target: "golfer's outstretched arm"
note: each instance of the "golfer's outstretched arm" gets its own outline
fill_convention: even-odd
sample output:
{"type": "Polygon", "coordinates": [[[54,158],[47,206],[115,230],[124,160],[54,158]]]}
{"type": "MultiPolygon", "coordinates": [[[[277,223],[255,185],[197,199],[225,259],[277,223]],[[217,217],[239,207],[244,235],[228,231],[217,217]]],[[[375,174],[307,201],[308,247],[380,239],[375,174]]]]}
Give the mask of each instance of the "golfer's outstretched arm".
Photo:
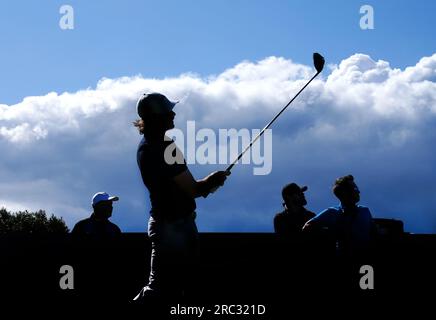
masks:
{"type": "Polygon", "coordinates": [[[188,169],[180,173],[173,178],[176,183],[182,190],[193,198],[196,198],[201,196],[206,197],[213,190],[218,187],[222,186],[227,177],[230,173],[227,171],[217,171],[210,174],[206,177],[200,180],[196,180],[188,169]]]}

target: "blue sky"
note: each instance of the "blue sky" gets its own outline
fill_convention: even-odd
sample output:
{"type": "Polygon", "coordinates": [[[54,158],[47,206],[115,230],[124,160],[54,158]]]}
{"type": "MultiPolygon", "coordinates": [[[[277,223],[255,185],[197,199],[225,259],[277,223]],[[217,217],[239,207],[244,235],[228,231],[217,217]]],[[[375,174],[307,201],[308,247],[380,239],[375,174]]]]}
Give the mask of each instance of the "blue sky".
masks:
{"type": "MultiPolygon", "coordinates": [[[[436,2],[424,1],[126,1],[2,1],[0,5],[0,147],[7,152],[0,158],[0,204],[13,209],[44,209],[64,217],[69,225],[89,214],[89,199],[95,191],[104,190],[121,196],[112,219],[126,231],[144,231],[148,204],[135,164],[134,154],[139,137],[129,123],[135,119],[134,100],[140,92],[148,90],[164,92],[173,98],[188,97],[179,107],[177,125],[183,129],[187,120],[195,120],[201,125],[212,128],[261,128],[299,87],[311,70],[312,51],[322,52],[330,65],[296,105],[297,111],[286,113],[273,129],[274,161],[272,174],[264,177],[252,176],[250,168],[242,166],[235,171],[225,188],[211,198],[198,200],[200,231],[271,231],[273,214],[281,209],[280,187],[291,180],[309,185],[309,208],[316,212],[336,202],[329,189],[335,177],[353,172],[362,191],[362,202],[372,208],[374,216],[404,219],[407,230],[415,232],[436,232],[435,192],[433,171],[436,113],[435,83],[436,79],[436,44],[434,40],[436,2]],[[64,3],[74,7],[75,30],[61,30],[59,9],[64,3]],[[361,30],[359,8],[367,3],[374,7],[375,30],[361,30]],[[238,75],[236,82],[229,74],[238,75]]],[[[223,169],[218,165],[192,165],[190,170],[199,178],[212,170],[223,169]]]]}
{"type": "Polygon", "coordinates": [[[436,9],[436,4],[431,1],[276,1],[250,1],[246,0],[230,1],[91,1],[18,1],[0,2],[0,37],[2,44],[0,55],[0,97],[2,103],[13,104],[30,95],[42,95],[48,92],[74,91],[88,87],[93,87],[100,78],[141,74],[145,77],[175,76],[185,72],[195,72],[203,75],[216,74],[244,60],[255,61],[271,55],[287,57],[301,63],[310,64],[311,52],[317,50],[324,53],[329,63],[336,63],[356,52],[363,52],[376,59],[388,60],[392,66],[402,68],[416,62],[423,56],[432,54],[435,50],[433,13],[436,9]],[[75,30],[62,30],[57,26],[60,18],[59,9],[62,4],[70,4],[75,10],[75,30]],[[359,27],[360,7],[365,4],[373,5],[375,13],[375,30],[362,31],[359,27]]]}

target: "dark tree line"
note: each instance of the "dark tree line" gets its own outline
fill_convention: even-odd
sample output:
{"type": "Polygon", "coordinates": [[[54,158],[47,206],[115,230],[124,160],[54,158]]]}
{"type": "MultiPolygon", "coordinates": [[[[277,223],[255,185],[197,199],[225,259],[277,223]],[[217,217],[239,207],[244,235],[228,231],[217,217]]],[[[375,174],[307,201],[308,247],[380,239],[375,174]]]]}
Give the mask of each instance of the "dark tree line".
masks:
{"type": "Polygon", "coordinates": [[[64,220],[53,215],[53,213],[49,218],[44,210],[40,210],[35,212],[21,211],[13,213],[4,208],[0,208],[0,234],[13,233],[33,233],[31,234],[39,233],[68,233],[69,230],[64,220]]]}

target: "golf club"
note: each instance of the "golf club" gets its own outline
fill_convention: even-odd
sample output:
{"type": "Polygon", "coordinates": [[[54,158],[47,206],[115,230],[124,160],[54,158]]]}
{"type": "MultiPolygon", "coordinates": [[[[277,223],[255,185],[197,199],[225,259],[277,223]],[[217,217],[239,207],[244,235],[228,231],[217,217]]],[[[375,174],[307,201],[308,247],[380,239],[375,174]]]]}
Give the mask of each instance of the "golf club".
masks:
{"type": "Polygon", "coordinates": [[[300,90],[281,110],[262,130],[250,143],[239,155],[229,166],[225,171],[230,171],[240,158],[244,155],[246,151],[250,149],[251,147],[273,123],[287,108],[298,96],[321,72],[323,69],[325,62],[324,58],[318,53],[313,53],[313,60],[314,66],[317,72],[300,90]]]}
{"type": "MultiPolygon", "coordinates": [[[[273,123],[287,108],[298,96],[322,71],[325,63],[324,57],[320,54],[315,52],[313,55],[313,63],[315,68],[317,72],[298,92],[281,110],[261,131],[250,143],[239,155],[228,167],[226,171],[230,172],[233,167],[237,162],[251,147],[273,123]]],[[[211,193],[215,192],[218,188],[217,186],[211,190],[211,193]]]]}

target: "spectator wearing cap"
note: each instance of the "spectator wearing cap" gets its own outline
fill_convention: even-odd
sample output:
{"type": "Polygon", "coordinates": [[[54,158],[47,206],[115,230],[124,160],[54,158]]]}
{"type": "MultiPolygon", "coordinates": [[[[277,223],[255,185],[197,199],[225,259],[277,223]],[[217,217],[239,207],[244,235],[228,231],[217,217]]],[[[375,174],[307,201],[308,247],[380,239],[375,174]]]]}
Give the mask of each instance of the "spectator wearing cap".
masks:
{"type": "Polygon", "coordinates": [[[298,235],[301,231],[306,222],[315,216],[315,214],[304,207],[307,203],[304,193],[308,189],[307,186],[300,187],[295,183],[291,183],[284,186],[282,190],[282,194],[284,210],[276,215],[274,218],[274,227],[275,231],[278,235],[286,237],[298,235]]]}
{"type": "Polygon", "coordinates": [[[201,196],[206,197],[215,189],[223,185],[229,172],[223,171],[214,172],[202,179],[195,180],[188,168],[181,152],[176,146],[173,140],[165,135],[166,131],[174,128],[175,113],[173,109],[176,104],[160,93],[150,93],[141,95],[137,104],[137,112],[140,118],[133,123],[143,137],[138,147],[137,154],[137,161],[143,182],[148,191],[151,205],[150,216],[148,224],[148,234],[152,244],[151,265],[148,284],[142,288],[133,300],[140,301],[148,297],[161,298],[180,296],[189,280],[188,274],[192,268],[190,267],[195,259],[197,236],[197,229],[195,221],[196,198],[201,196]],[[168,154],[174,155],[174,158],[168,159],[168,154]]]}
{"type": "Polygon", "coordinates": [[[360,191],[356,184],[352,175],[348,175],[336,179],[333,188],[333,193],[340,201],[340,205],[328,208],[321,212],[315,217],[307,222],[304,227],[304,231],[318,230],[322,229],[334,237],[339,254],[343,256],[357,256],[363,253],[369,249],[372,237],[374,233],[374,227],[371,213],[368,207],[358,205],[360,198],[360,191]]]}
{"type": "Polygon", "coordinates": [[[115,224],[108,220],[112,216],[113,208],[113,202],[120,199],[116,196],[111,196],[105,192],[98,192],[93,196],[92,201],[93,212],[90,217],[80,221],[76,223],[76,224],[71,232],[75,235],[108,236],[121,234],[120,228],[115,224]]]}

